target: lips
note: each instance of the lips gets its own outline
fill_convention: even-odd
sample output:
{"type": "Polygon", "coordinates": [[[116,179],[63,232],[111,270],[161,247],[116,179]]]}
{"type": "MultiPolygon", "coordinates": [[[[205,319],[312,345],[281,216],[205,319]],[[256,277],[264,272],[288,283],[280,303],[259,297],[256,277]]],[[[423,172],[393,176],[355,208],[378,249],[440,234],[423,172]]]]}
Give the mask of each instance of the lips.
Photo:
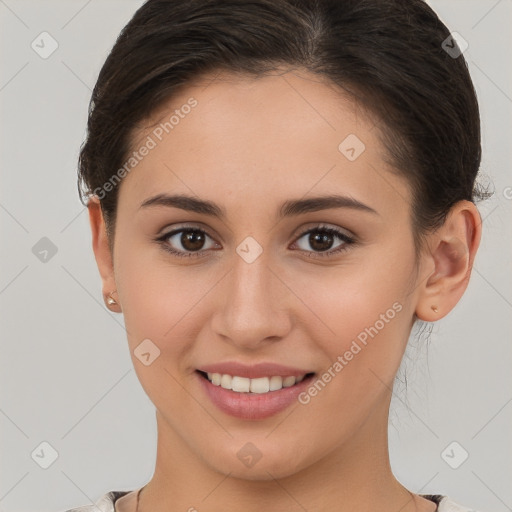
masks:
{"type": "MultiPolygon", "coordinates": [[[[197,376],[197,381],[205,394],[219,410],[228,415],[244,420],[262,420],[270,417],[283,411],[292,405],[297,404],[299,395],[304,392],[314,379],[316,374],[310,373],[301,381],[289,387],[284,387],[278,390],[263,393],[243,392],[238,392],[215,385],[207,379],[206,374],[199,370],[195,372],[197,376]]],[[[275,371],[274,367],[271,371],[275,371]]]]}
{"type": "Polygon", "coordinates": [[[309,369],[288,366],[270,362],[262,362],[251,365],[246,365],[233,361],[226,362],[204,365],[196,369],[199,385],[217,408],[228,415],[247,420],[261,420],[277,414],[297,402],[298,395],[306,389],[317,374],[309,369]]]}

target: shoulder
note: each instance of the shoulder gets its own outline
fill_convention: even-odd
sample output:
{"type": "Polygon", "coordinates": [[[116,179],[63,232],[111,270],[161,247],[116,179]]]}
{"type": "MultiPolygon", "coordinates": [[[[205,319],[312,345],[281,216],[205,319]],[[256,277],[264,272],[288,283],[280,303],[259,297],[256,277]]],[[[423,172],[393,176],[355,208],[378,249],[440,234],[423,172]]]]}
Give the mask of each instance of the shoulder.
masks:
{"type": "Polygon", "coordinates": [[[457,503],[447,496],[443,496],[439,502],[438,507],[438,512],[480,512],[473,508],[462,505],[457,503]]]}
{"type": "Polygon", "coordinates": [[[114,503],[115,505],[116,500],[127,494],[132,491],[110,491],[102,496],[93,504],[81,506],[63,511],[66,512],[115,512],[114,503]]]}

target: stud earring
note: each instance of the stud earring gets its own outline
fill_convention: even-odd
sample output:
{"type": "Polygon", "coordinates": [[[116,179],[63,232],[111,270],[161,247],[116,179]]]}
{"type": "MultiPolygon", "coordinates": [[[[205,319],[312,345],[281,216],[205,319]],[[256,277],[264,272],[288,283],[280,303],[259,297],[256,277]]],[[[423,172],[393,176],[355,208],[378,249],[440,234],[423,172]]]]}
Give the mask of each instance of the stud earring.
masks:
{"type": "Polygon", "coordinates": [[[437,306],[433,306],[435,305],[431,306],[431,308],[435,314],[436,312],[437,314],[438,310],[437,306]]]}
{"type": "Polygon", "coordinates": [[[106,301],[108,306],[112,306],[117,305],[117,301],[112,297],[112,293],[116,292],[114,291],[110,293],[106,301]]]}

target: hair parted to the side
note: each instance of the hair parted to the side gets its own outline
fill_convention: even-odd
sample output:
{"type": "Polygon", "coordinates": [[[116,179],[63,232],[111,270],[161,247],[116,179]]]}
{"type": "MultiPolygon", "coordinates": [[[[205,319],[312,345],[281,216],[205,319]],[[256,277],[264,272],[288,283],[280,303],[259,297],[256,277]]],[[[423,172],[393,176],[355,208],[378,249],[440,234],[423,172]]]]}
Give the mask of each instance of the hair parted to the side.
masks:
{"type": "MultiPolygon", "coordinates": [[[[481,158],[479,109],[475,92],[464,57],[452,58],[441,46],[451,33],[423,0],[148,0],[138,10],[120,34],[101,70],[91,98],[86,139],[80,150],[78,187],[81,199],[101,188],[124,163],[131,150],[131,138],[139,124],[181,88],[203,74],[223,70],[255,77],[283,68],[307,70],[354,96],[357,103],[373,116],[391,164],[411,185],[414,234],[417,249],[421,246],[422,234],[441,225],[452,205],[463,199],[475,202],[488,195],[475,184],[481,158]]],[[[119,189],[117,185],[100,200],[112,251],[119,189]]]]}

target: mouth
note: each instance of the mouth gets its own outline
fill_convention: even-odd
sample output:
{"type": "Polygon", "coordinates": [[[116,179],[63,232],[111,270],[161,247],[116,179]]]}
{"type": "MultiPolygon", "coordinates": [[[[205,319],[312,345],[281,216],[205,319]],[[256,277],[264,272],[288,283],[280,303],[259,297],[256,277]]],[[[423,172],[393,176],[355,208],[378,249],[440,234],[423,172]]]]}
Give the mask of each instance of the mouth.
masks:
{"type": "Polygon", "coordinates": [[[278,375],[266,377],[252,378],[248,378],[235,375],[205,372],[200,370],[195,370],[203,379],[208,381],[212,385],[236,393],[248,395],[257,395],[272,394],[281,391],[282,389],[295,387],[302,383],[310,382],[317,373],[311,372],[294,376],[282,376],[278,375]]]}

